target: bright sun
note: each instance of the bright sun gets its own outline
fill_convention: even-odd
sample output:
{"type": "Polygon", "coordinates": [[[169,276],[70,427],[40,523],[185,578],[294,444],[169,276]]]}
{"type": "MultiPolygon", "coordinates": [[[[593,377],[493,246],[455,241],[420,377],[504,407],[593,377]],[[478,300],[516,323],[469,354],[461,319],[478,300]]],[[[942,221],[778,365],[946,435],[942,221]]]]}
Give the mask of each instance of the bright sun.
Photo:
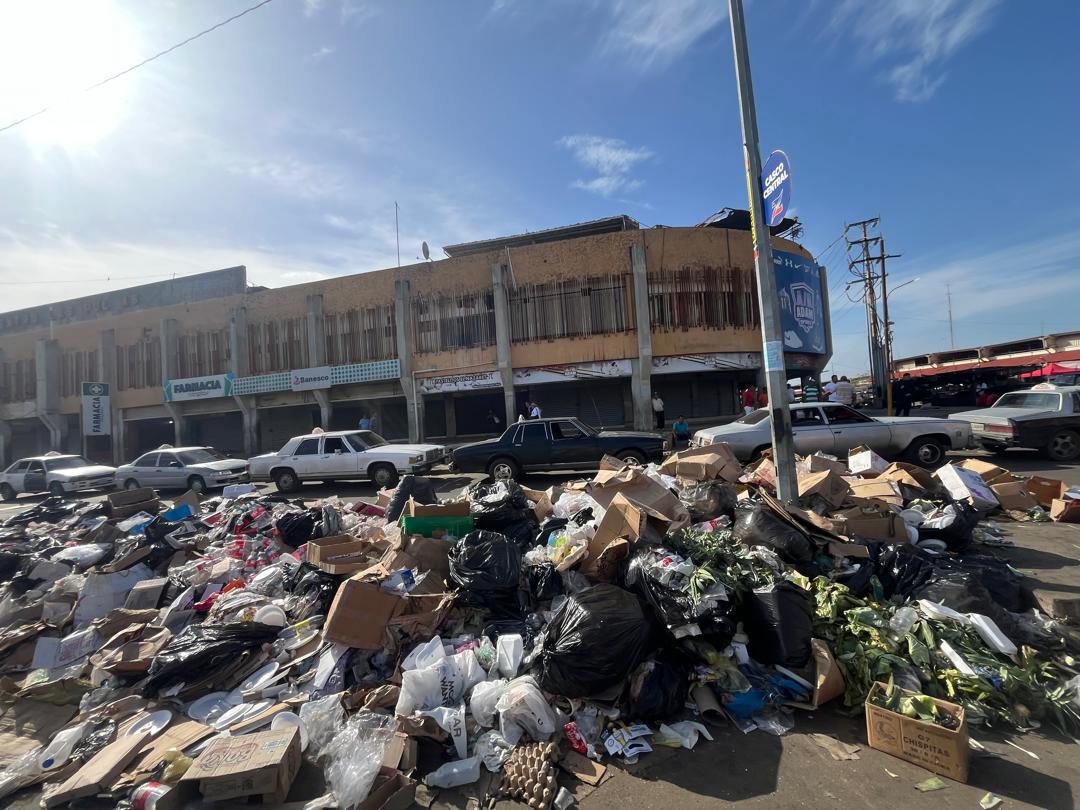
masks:
{"type": "Polygon", "coordinates": [[[0,127],[49,105],[53,109],[7,133],[21,136],[34,145],[76,149],[93,147],[119,124],[134,92],[134,75],[122,78],[87,93],[78,92],[92,84],[135,63],[140,57],[138,37],[130,23],[112,0],[3,0],[0,4],[0,127]]]}

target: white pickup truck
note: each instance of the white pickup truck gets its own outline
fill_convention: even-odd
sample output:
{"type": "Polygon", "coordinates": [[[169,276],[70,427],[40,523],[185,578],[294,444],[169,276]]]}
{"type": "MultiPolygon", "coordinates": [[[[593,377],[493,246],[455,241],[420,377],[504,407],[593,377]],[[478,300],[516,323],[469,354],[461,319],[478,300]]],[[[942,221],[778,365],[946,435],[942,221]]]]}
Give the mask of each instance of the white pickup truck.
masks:
{"type": "Polygon", "coordinates": [[[319,432],[293,437],[278,452],[255,456],[249,460],[250,478],[255,481],[273,481],[280,492],[294,492],[304,481],[323,481],[368,479],[380,487],[395,486],[401,473],[424,474],[434,466],[444,462],[448,454],[445,446],[430,444],[391,444],[374,432],[365,430],[319,432]]]}

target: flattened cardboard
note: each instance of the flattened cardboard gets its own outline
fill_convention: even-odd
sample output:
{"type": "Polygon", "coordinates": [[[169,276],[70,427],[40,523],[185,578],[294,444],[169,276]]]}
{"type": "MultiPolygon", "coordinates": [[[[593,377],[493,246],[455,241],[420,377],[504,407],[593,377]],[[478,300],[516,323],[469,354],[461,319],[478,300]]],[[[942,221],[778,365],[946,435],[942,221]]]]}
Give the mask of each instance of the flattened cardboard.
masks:
{"type": "Polygon", "coordinates": [[[938,488],[932,474],[927,470],[912,464],[901,462],[893,462],[882,473],[877,476],[877,480],[890,480],[900,484],[924,491],[931,491],[938,488]]]}
{"type": "Polygon", "coordinates": [[[960,462],[957,466],[974,472],[980,476],[985,482],[990,483],[993,479],[1009,474],[1007,470],[997,465],[979,459],[969,458],[960,462]]]}
{"type": "Polygon", "coordinates": [[[572,750],[568,750],[562,756],[559,762],[561,768],[581,781],[593,786],[599,785],[606,773],[606,766],[592,760],[572,750]]]}
{"type": "Polygon", "coordinates": [[[722,480],[730,482],[737,481],[742,473],[742,466],[726,443],[717,443],[703,447],[692,448],[670,455],[659,467],[661,473],[695,481],[705,481],[722,480]]]}
{"type": "Polygon", "coordinates": [[[413,779],[397,770],[384,767],[380,769],[372,788],[367,797],[355,806],[355,810],[405,810],[413,806],[417,784],[413,779]]]}
{"type": "Polygon", "coordinates": [[[1027,481],[1027,489],[1033,495],[1040,506],[1049,509],[1054,499],[1062,499],[1068,490],[1068,486],[1060,480],[1039,476],[1031,476],[1027,481]]]}
{"type": "MultiPolygon", "coordinates": [[[[969,735],[963,707],[935,698],[930,698],[936,705],[959,718],[959,727],[954,730],[929,722],[907,717],[871,703],[871,697],[882,692],[888,687],[878,681],[871,689],[865,704],[865,711],[868,742],[871,747],[913,763],[933,772],[965,783],[968,777],[969,735]]],[[[916,694],[902,689],[908,695],[916,694]]]]}
{"type": "Polygon", "coordinates": [[[47,744],[52,736],[67,724],[74,717],[78,710],[77,705],[56,705],[35,700],[23,699],[4,705],[0,717],[0,767],[8,768],[23,754],[41,745],[47,744]]]}
{"type": "Polygon", "coordinates": [[[134,489],[128,490],[119,490],[108,493],[107,499],[111,507],[125,507],[134,504],[155,499],[156,495],[155,491],[147,486],[134,489]]]}
{"type": "Polygon", "coordinates": [[[998,506],[997,498],[981,477],[976,473],[970,470],[950,463],[936,470],[935,475],[943,484],[951,497],[955,500],[965,500],[972,504],[976,510],[983,512],[989,512],[998,506]]]}
{"type": "Polygon", "coordinates": [[[622,538],[634,541],[660,542],[668,529],[669,521],[662,513],[619,492],[610,503],[589,545],[590,549],[595,549],[598,555],[613,541],[622,538]]]}
{"type": "Polygon", "coordinates": [[[864,446],[858,446],[848,451],[848,468],[851,473],[870,478],[877,476],[889,466],[888,462],[871,449],[864,446]]]}
{"type": "Polygon", "coordinates": [[[808,472],[817,472],[832,471],[837,473],[842,476],[847,475],[849,471],[845,463],[838,459],[828,458],[820,454],[816,453],[809,456],[804,459],[808,472]]]}
{"type": "Polygon", "coordinates": [[[46,806],[50,808],[56,806],[69,803],[79,798],[96,795],[112,785],[120,775],[125,767],[143,748],[152,737],[148,732],[120,737],[103,748],[88,761],[58,789],[46,796],[46,806]]]}
{"type": "Polygon", "coordinates": [[[786,705],[806,710],[815,710],[844,693],[846,686],[844,678],[826,642],[819,639],[811,639],[812,654],[811,663],[807,670],[798,673],[815,686],[810,702],[787,701],[786,705]]]}
{"type": "Polygon", "coordinates": [[[197,782],[201,796],[211,801],[257,795],[272,797],[274,801],[283,802],[299,768],[301,757],[299,728],[292,728],[259,732],[236,737],[226,737],[213,740],[201,753],[181,779],[181,783],[197,782]]]}
{"type": "Polygon", "coordinates": [[[686,508],[672,492],[643,473],[639,468],[625,467],[617,471],[601,470],[585,487],[586,492],[607,509],[617,494],[621,494],[637,503],[649,508],[671,523],[670,530],[676,530],[689,524],[689,514],[686,508]]]}
{"type": "Polygon", "coordinates": [[[850,485],[837,473],[832,470],[798,475],[798,493],[801,498],[816,495],[825,500],[830,506],[837,507],[842,505],[850,493],[850,485]]]}
{"type": "Polygon", "coordinates": [[[990,484],[990,489],[994,494],[1002,508],[1006,510],[1013,510],[1028,511],[1038,505],[1036,499],[1029,491],[1024,481],[1013,481],[1005,483],[990,484]]]}
{"type": "Polygon", "coordinates": [[[868,480],[847,477],[846,481],[850,488],[850,496],[855,502],[866,501],[879,501],[889,505],[903,507],[903,498],[898,485],[895,481],[877,478],[868,480]]]}
{"type": "Polygon", "coordinates": [[[382,566],[375,566],[358,573],[340,585],[327,616],[323,629],[324,640],[345,644],[355,649],[376,650],[383,648],[387,641],[386,632],[389,621],[404,610],[405,600],[398,596],[381,590],[377,583],[363,581],[363,576],[379,571],[387,573],[382,566]]]}
{"type": "Polygon", "coordinates": [[[160,605],[162,596],[169,583],[168,578],[156,578],[144,580],[135,584],[128,594],[124,603],[124,607],[132,610],[157,609],[160,605]]]}

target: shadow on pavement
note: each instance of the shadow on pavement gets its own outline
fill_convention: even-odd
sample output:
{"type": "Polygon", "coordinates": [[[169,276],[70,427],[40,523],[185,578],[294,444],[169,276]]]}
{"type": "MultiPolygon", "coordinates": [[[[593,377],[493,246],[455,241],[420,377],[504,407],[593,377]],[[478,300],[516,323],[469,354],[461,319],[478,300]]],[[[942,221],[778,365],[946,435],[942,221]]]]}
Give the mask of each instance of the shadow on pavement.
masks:
{"type": "Polygon", "coordinates": [[[1050,569],[1055,570],[1066,567],[1080,565],[1080,559],[1042,550],[1017,545],[1017,546],[996,548],[995,552],[1015,567],[1023,569],[1050,569]]]}
{"type": "Polygon", "coordinates": [[[1007,758],[971,758],[968,785],[1048,810],[1070,810],[1075,807],[1071,786],[1068,782],[1007,758]]]}

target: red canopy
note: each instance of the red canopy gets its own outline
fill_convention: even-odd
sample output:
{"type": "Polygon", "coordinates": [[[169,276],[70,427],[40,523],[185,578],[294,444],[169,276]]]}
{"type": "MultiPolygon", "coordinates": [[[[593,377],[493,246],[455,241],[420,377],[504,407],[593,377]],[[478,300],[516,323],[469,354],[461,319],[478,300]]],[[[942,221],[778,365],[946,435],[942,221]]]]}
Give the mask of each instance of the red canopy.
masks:
{"type": "Polygon", "coordinates": [[[1022,377],[1034,376],[1039,377],[1057,373],[1077,373],[1080,369],[1080,350],[1072,350],[1056,351],[1053,355],[1048,352],[1020,357],[1008,357],[985,361],[974,360],[947,366],[931,366],[894,372],[895,377],[908,372],[914,377],[940,375],[977,369],[1002,368],[1031,366],[1045,363],[1044,368],[1018,375],[1022,377]],[[1047,372],[1047,368],[1058,369],[1047,372]]]}
{"type": "Polygon", "coordinates": [[[1058,363],[1060,362],[1051,362],[1038,369],[1018,375],[1018,377],[1023,379],[1030,378],[1035,378],[1067,373],[1075,373],[1080,370],[1080,363],[1072,362],[1058,363]]]}

